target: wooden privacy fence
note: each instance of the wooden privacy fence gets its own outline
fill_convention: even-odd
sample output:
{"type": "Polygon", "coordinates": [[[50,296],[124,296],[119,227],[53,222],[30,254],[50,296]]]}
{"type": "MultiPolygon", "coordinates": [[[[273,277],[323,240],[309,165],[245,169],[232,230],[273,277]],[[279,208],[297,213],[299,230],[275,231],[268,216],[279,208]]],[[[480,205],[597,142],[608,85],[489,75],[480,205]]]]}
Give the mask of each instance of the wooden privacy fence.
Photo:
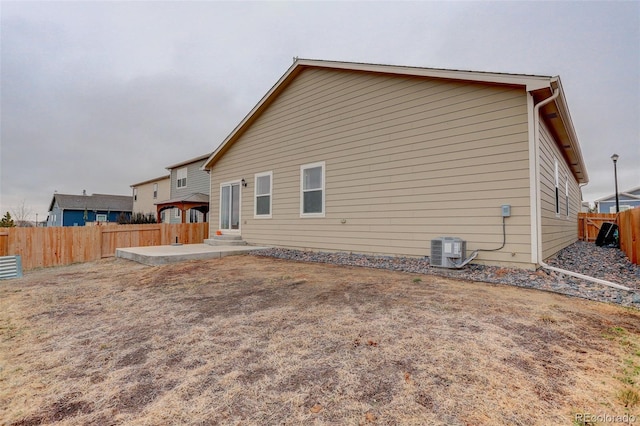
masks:
{"type": "Polygon", "coordinates": [[[595,242],[599,231],[604,222],[608,222],[617,223],[619,227],[619,235],[620,247],[633,264],[640,264],[640,208],[635,208],[618,214],[600,213],[579,213],[578,218],[578,236],[581,241],[595,242]]]}
{"type": "Polygon", "coordinates": [[[633,263],[637,265],[640,264],[640,207],[639,207],[625,211],[619,214],[618,220],[620,240],[620,247],[631,261],[633,263]]]}
{"type": "Polygon", "coordinates": [[[578,213],[578,238],[583,241],[591,242],[595,242],[603,223],[608,222],[616,223],[616,214],[604,213],[578,213]]]}
{"type": "Polygon", "coordinates": [[[177,241],[184,244],[202,243],[208,236],[209,223],[195,223],[191,224],[157,224],[135,225],[116,225],[81,227],[17,228],[0,228],[0,256],[9,255],[21,255],[23,268],[25,270],[41,267],[64,265],[79,262],[86,262],[114,256],[116,248],[173,244],[177,241]]]}

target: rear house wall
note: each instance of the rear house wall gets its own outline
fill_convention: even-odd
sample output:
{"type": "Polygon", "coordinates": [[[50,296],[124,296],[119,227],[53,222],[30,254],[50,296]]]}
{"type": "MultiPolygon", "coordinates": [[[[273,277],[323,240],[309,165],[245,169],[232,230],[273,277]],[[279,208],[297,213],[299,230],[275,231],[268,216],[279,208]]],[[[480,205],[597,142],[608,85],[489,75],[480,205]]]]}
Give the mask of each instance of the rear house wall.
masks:
{"type": "Polygon", "coordinates": [[[468,250],[500,247],[503,237],[500,205],[512,205],[512,216],[507,219],[507,243],[504,250],[481,254],[477,260],[531,265],[530,241],[527,97],[524,89],[426,78],[388,76],[369,73],[307,69],[300,74],[213,166],[211,173],[211,233],[218,228],[220,183],[243,179],[249,184],[242,190],[241,235],[248,243],[305,249],[415,256],[430,255],[430,239],[440,236],[458,236],[468,241],[468,250]],[[326,163],[325,217],[300,218],[300,165],[317,162],[326,163]],[[254,173],[273,172],[272,218],[254,219],[254,173]]]}

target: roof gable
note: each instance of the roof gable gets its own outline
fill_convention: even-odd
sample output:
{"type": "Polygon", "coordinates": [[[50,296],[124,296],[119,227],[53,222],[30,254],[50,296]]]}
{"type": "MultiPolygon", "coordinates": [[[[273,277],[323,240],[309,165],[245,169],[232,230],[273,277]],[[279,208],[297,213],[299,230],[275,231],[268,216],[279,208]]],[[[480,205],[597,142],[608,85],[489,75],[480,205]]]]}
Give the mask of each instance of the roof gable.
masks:
{"type": "MultiPolygon", "coordinates": [[[[560,82],[559,77],[484,72],[427,68],[345,62],[300,59],[296,59],[293,64],[207,159],[202,168],[208,171],[288,86],[305,69],[314,68],[333,69],[337,71],[367,72],[388,75],[420,77],[462,81],[468,81],[487,84],[521,87],[532,94],[536,102],[540,99],[551,96],[554,89],[559,88],[560,95],[554,104],[557,112],[556,117],[561,118],[552,124],[556,134],[560,140],[560,149],[565,153],[565,157],[578,181],[584,183],[588,182],[586,170],[575,132],[570,117],[560,82]]],[[[551,108],[548,104],[547,109],[551,108]]]]}

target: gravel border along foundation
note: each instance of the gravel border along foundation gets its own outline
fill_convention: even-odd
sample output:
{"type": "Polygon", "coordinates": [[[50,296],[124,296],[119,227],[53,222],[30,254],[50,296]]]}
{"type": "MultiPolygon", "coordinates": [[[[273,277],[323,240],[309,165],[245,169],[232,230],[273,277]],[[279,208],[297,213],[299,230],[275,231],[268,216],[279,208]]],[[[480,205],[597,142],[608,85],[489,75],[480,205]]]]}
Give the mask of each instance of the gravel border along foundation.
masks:
{"type": "Polygon", "coordinates": [[[599,247],[592,243],[578,241],[562,250],[545,262],[551,266],[606,280],[635,289],[631,292],[617,289],[566,275],[545,270],[540,268],[536,271],[522,269],[477,265],[472,264],[460,270],[430,267],[428,257],[416,258],[365,255],[342,252],[317,252],[275,248],[255,252],[254,255],[271,257],[288,260],[327,263],[339,265],[368,267],[447,277],[463,280],[512,285],[543,290],[597,301],[608,302],[640,308],[640,266],[632,264],[619,249],[599,247]]]}

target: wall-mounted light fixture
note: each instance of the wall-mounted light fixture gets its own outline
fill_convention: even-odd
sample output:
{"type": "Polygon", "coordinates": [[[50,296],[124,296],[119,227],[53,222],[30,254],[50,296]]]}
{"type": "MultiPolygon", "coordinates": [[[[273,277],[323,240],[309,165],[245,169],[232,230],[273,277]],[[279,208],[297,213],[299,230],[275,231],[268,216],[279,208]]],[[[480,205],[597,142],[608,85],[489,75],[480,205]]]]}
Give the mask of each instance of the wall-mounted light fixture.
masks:
{"type": "Polygon", "coordinates": [[[241,183],[243,187],[247,187],[247,183],[245,179],[243,178],[241,181],[241,183]]]}

